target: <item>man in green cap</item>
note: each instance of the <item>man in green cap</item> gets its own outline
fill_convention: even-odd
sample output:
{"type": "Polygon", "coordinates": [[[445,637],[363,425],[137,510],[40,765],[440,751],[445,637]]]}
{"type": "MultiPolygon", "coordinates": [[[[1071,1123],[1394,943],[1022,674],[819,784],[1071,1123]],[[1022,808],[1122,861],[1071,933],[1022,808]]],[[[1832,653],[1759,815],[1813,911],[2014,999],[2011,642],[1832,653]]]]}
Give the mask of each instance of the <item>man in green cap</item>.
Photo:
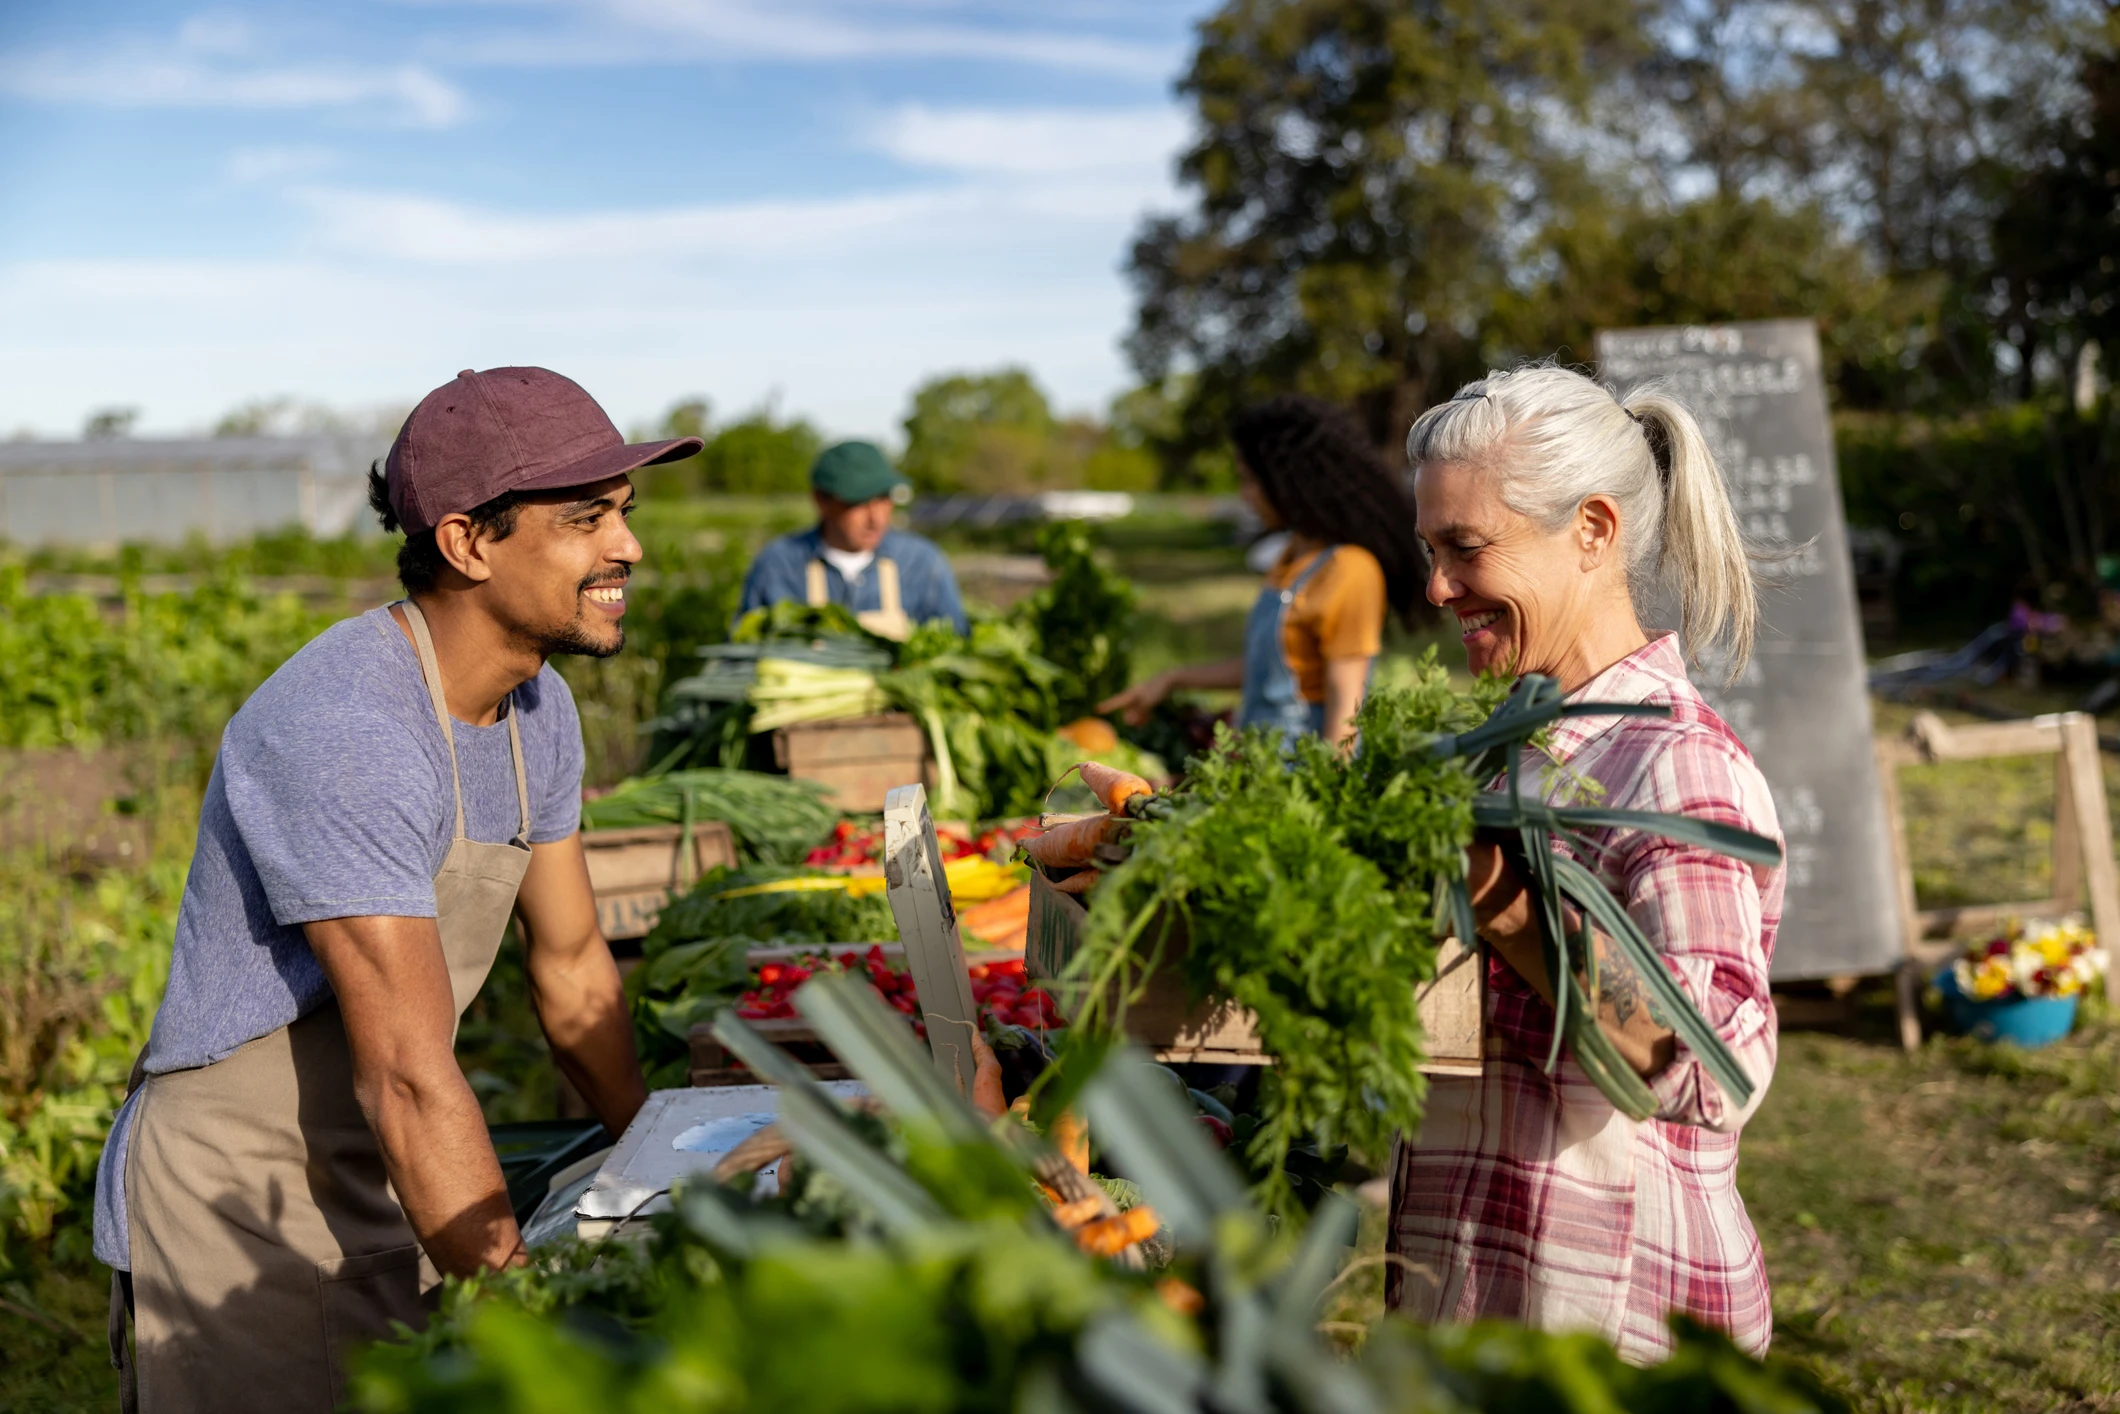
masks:
{"type": "Polygon", "coordinates": [[[910,486],[874,444],[851,440],[827,448],[812,466],[809,479],[820,520],[817,527],[778,538],[762,549],[746,576],[740,607],[744,613],[786,600],[815,605],[835,602],[853,611],[863,628],[901,642],[916,624],[938,618],[948,620],[962,634],[967,626],[955,576],[943,552],[926,538],[891,527],[892,512],[910,486]]]}

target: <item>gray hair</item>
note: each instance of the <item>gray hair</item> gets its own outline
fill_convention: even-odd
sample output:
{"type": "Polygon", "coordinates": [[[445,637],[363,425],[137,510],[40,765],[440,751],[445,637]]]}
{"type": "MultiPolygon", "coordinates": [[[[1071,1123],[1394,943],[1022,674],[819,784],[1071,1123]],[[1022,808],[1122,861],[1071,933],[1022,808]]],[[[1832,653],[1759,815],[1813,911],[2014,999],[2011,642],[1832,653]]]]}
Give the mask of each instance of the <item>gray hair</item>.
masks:
{"type": "Polygon", "coordinates": [[[1491,373],[1418,417],[1407,435],[1410,462],[1456,461],[1496,471],[1504,503],[1549,531],[1561,529],[1589,496],[1605,494],[1617,505],[1630,593],[1638,607],[1666,591],[1680,606],[1682,639],[1694,655],[1720,641],[1733,679],[1749,659],[1758,625],[1758,599],[1752,561],[1712,452],[1693,413],[1661,383],[1641,384],[1620,398],[1582,374],[1548,363],[1491,373]]]}

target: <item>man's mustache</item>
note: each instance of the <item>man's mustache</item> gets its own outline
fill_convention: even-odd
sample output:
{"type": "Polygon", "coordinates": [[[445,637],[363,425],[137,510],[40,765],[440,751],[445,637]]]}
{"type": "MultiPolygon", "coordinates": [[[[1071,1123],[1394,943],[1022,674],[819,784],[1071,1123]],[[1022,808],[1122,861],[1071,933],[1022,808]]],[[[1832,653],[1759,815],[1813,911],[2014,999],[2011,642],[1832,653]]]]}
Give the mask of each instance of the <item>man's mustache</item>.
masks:
{"type": "Polygon", "coordinates": [[[579,583],[578,590],[585,591],[590,588],[614,585],[622,586],[630,580],[631,566],[623,566],[615,571],[603,572],[587,577],[579,583]]]}

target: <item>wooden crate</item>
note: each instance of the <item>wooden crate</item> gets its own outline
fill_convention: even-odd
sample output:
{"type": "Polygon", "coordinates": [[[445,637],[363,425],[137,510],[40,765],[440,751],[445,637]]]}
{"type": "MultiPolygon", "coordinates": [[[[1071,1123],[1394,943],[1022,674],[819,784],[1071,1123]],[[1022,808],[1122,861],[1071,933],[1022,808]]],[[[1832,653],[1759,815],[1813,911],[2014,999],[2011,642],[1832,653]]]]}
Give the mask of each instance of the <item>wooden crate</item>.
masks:
{"type": "MultiPolygon", "coordinates": [[[[1144,995],[1126,1008],[1127,1033],[1163,1061],[1262,1064],[1270,1060],[1259,1044],[1252,1014],[1224,998],[1194,1003],[1174,966],[1167,966],[1149,979],[1144,995]]],[[[1430,1059],[1421,1068],[1430,1074],[1479,1075],[1484,1033],[1483,973],[1478,953],[1451,942],[1444,945],[1436,979],[1420,987],[1417,999],[1430,1059]]],[[[1034,868],[1026,952],[1026,974],[1049,980],[1056,979],[1081,946],[1088,910],[1079,899],[1056,889],[1034,868]]],[[[1165,943],[1172,964],[1182,957],[1188,943],[1180,929],[1165,943]]]]}
{"type": "MultiPolygon", "coordinates": [[[[774,1043],[803,1065],[819,1080],[842,1080],[850,1078],[850,1072],[817,1038],[808,1021],[799,1018],[749,1020],[745,1023],[755,1032],[774,1043]]],[[[710,1023],[691,1026],[687,1034],[690,1058],[688,1080],[691,1087],[713,1087],[758,1084],[758,1077],[739,1063],[713,1035],[710,1023]]]]}
{"type": "Polygon", "coordinates": [[[844,812],[881,812],[888,792],[895,787],[927,780],[928,746],[925,733],[913,716],[898,712],[866,717],[790,725],[771,732],[774,765],[794,778],[816,781],[828,786],[830,802],[844,812]]]}
{"type": "Polygon", "coordinates": [[[704,821],[693,824],[691,859],[685,859],[681,847],[683,826],[673,825],[582,832],[582,840],[600,927],[607,940],[618,941],[642,937],[651,929],[672,892],[684,890],[711,868],[736,864],[736,852],[730,828],[720,821],[704,821]]]}

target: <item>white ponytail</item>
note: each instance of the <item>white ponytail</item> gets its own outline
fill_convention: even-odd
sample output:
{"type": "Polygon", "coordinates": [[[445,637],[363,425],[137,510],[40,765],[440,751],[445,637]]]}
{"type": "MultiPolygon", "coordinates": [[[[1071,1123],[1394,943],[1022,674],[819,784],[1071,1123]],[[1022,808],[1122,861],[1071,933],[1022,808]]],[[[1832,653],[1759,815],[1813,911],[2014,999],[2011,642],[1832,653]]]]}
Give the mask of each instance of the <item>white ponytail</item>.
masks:
{"type": "Polygon", "coordinates": [[[1758,605],[1753,567],[1723,480],[1695,416],[1659,383],[1644,384],[1620,399],[1587,377],[1549,363],[1489,374],[1423,414],[1408,433],[1407,456],[1416,466],[1427,461],[1463,461],[1498,473],[1504,503],[1550,531],[1565,525],[1589,496],[1603,494],[1617,504],[1630,593],[1639,610],[1664,591],[1680,604],[1682,640],[1695,657],[1719,643],[1733,679],[1748,661],[1757,631],[1758,605]]]}

